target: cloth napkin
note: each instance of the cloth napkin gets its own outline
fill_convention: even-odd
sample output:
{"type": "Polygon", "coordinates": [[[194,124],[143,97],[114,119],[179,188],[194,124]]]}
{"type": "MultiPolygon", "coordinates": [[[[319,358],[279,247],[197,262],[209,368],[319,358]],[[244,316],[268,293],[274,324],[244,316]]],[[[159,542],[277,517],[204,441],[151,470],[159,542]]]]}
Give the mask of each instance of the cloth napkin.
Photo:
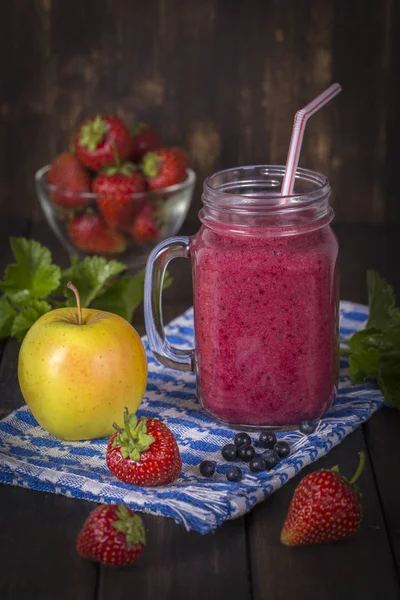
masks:
{"type": "MultiPolygon", "coordinates": [[[[103,503],[123,503],[132,509],[170,517],[187,528],[196,530],[204,534],[214,530],[226,520],[236,518],[251,510],[255,504],[266,498],[309,464],[326,454],[383,405],[383,396],[372,384],[352,385],[346,373],[347,363],[342,360],[338,395],[333,406],[320,421],[314,434],[307,436],[297,431],[279,433],[277,437],[288,441],[291,447],[291,455],[271,471],[254,475],[244,466],[245,478],[239,483],[228,482],[225,476],[226,468],[235,463],[226,463],[221,456],[221,447],[232,440],[234,432],[203,414],[196,398],[195,374],[168,369],[156,362],[144,338],[149,366],[149,376],[146,394],[138,413],[141,416],[161,418],[172,430],[178,442],[183,462],[181,476],[172,484],[158,488],[140,488],[120,482],[108,471],[105,461],[107,439],[82,442],[64,442],[52,436],[39,426],[26,406],[17,410],[0,422],[0,482],[103,503]],[[210,479],[202,477],[199,472],[199,464],[203,459],[215,460],[217,464],[216,474],[210,479]]],[[[173,345],[183,348],[193,346],[193,308],[189,310],[166,326],[167,337],[173,345]]],[[[367,307],[343,301],[340,306],[340,330],[342,339],[364,326],[368,314],[367,307]]]]}

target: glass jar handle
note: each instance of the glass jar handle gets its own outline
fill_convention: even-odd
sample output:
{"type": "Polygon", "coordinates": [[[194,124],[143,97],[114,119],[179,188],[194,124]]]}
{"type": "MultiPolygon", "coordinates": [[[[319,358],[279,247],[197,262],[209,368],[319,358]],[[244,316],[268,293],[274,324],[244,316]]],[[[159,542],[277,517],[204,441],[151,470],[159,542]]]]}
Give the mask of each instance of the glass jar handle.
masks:
{"type": "Polygon", "coordinates": [[[173,259],[179,257],[188,258],[190,241],[188,237],[172,237],[160,243],[152,250],[147,261],[144,292],[144,314],[149,346],[155,356],[161,363],[170,368],[185,371],[194,371],[194,349],[184,350],[171,346],[165,335],[162,313],[162,290],[165,271],[169,262],[173,259]]]}

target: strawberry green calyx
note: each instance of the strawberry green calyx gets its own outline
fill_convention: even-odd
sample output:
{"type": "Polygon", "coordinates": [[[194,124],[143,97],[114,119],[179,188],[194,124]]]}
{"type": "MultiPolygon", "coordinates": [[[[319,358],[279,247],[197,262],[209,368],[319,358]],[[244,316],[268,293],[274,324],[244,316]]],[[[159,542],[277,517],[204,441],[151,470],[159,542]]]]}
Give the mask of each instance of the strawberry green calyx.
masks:
{"type": "Polygon", "coordinates": [[[364,468],[365,464],[365,454],[362,450],[359,453],[359,464],[355,473],[351,479],[349,480],[341,475],[339,470],[339,466],[337,465],[331,468],[331,471],[340,474],[348,483],[350,485],[355,488],[355,484],[362,472],[364,468]]]}
{"type": "Polygon", "coordinates": [[[148,129],[149,128],[147,124],[142,122],[138,122],[140,123],[134,124],[131,128],[131,132],[132,136],[136,136],[137,135],[143,131],[148,129]]]}
{"type": "Polygon", "coordinates": [[[143,418],[140,421],[133,412],[131,415],[126,407],[124,413],[124,428],[120,428],[116,423],[112,424],[118,433],[113,443],[113,448],[120,447],[121,454],[125,459],[129,457],[132,461],[139,462],[141,453],[146,451],[155,440],[155,438],[147,433],[147,420],[143,418]]]}
{"type": "Polygon", "coordinates": [[[121,165],[117,164],[106,168],[101,173],[108,176],[112,176],[118,174],[126,175],[127,176],[131,176],[136,170],[136,166],[132,163],[126,162],[121,165]]]}
{"type": "Polygon", "coordinates": [[[82,126],[80,133],[79,140],[79,144],[87,149],[91,152],[95,151],[100,144],[103,140],[106,133],[109,131],[110,127],[108,123],[98,114],[96,117],[88,122],[82,126]]]}
{"type": "Polygon", "coordinates": [[[142,167],[142,171],[145,176],[149,178],[156,177],[160,169],[162,164],[162,160],[157,153],[153,152],[148,152],[145,156],[143,160],[142,167]]]}
{"type": "Polygon", "coordinates": [[[112,522],[112,526],[123,534],[126,539],[127,546],[133,546],[139,543],[146,544],[146,538],[145,531],[142,520],[138,515],[134,514],[132,515],[130,511],[123,505],[118,505],[116,513],[118,520],[112,522]]]}

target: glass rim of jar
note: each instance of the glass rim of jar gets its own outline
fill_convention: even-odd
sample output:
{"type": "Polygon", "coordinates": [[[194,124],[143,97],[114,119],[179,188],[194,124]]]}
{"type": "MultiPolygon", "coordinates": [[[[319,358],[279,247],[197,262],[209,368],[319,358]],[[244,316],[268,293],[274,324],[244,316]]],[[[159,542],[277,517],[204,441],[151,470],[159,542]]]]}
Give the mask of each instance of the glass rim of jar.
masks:
{"type": "Polygon", "coordinates": [[[295,192],[286,196],[279,194],[286,167],[282,165],[248,165],[221,170],[207,177],[204,182],[202,199],[205,207],[216,208],[220,211],[238,211],[251,214],[269,213],[273,212],[277,214],[281,213],[296,212],[320,203],[329,199],[331,189],[328,179],[325,175],[308,169],[300,168],[296,170],[295,182],[306,182],[311,185],[309,190],[295,192]],[[249,174],[248,178],[241,179],[233,177],[240,174],[249,174]],[[246,193],[246,189],[260,187],[259,193],[253,191],[246,193]],[[262,176],[255,180],[251,173],[257,171],[262,176]],[[272,195],[268,198],[264,198],[267,191],[272,195]],[[239,193],[236,188],[244,188],[239,193]]]}
{"type": "Polygon", "coordinates": [[[222,223],[226,232],[263,237],[270,236],[285,236],[308,232],[322,228],[333,220],[334,214],[329,202],[331,188],[327,176],[307,169],[300,168],[296,169],[295,192],[289,196],[282,196],[280,193],[286,167],[282,165],[251,165],[218,171],[205,180],[202,195],[203,206],[199,213],[200,222],[213,229],[219,229],[222,223]]]}

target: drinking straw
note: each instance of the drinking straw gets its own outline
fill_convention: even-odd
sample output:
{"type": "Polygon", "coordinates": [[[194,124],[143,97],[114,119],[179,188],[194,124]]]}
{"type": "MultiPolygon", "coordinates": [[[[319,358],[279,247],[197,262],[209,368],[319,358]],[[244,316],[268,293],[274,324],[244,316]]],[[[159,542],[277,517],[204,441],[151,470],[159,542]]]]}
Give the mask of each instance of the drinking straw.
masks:
{"type": "Polygon", "coordinates": [[[294,122],[292,132],[287,159],[285,173],[282,185],[281,196],[287,196],[292,194],[295,180],[295,175],[297,168],[306,124],[309,118],[339,93],[342,89],[339,83],[335,83],[328,88],[295,114],[294,122]]]}

